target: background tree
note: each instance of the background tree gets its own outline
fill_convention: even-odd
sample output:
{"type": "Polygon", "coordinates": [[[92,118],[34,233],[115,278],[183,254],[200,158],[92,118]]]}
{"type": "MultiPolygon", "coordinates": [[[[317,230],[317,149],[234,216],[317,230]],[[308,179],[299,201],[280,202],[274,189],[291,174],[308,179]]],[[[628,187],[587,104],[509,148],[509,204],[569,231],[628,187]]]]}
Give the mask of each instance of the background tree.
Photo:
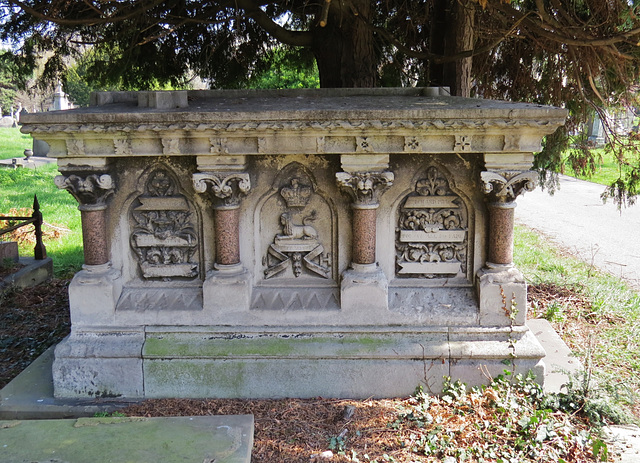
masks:
{"type": "Polygon", "coordinates": [[[10,116],[10,108],[13,106],[17,91],[17,86],[12,77],[12,68],[11,64],[4,56],[0,55],[0,118],[5,114],[10,116]]]}
{"type": "MultiPolygon", "coordinates": [[[[579,122],[603,106],[632,103],[640,66],[640,20],[637,15],[638,0],[229,0],[139,0],[135,1],[55,0],[0,1],[0,39],[19,41],[23,70],[34,56],[46,50],[54,51],[44,68],[43,79],[50,79],[64,70],[64,56],[73,55],[79,47],[94,46],[103,58],[94,61],[87,71],[87,76],[103,85],[116,83],[126,88],[146,88],[158,83],[179,86],[190,72],[201,76],[212,87],[243,87],[267,68],[274,49],[296,51],[297,64],[316,60],[321,87],[371,87],[381,85],[448,85],[454,95],[470,95],[567,106],[574,116],[567,129],[573,131],[579,122]]],[[[541,168],[559,169],[561,147],[567,143],[566,132],[548,138],[545,153],[537,158],[541,168]]],[[[622,188],[611,193],[633,192],[634,175],[620,180],[622,188]]]]}

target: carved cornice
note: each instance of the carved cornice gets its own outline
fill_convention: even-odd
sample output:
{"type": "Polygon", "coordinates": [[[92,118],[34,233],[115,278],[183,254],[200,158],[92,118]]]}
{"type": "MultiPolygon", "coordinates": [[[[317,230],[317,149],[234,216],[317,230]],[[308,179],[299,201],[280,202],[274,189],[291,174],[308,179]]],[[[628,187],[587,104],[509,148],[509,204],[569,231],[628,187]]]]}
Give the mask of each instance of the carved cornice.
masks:
{"type": "Polygon", "coordinates": [[[339,187],[351,196],[355,206],[374,207],[378,206],[378,198],[393,184],[394,176],[392,172],[385,171],[383,172],[360,172],[354,173],[340,172],[336,173],[336,179],[339,187]]]}
{"type": "Polygon", "coordinates": [[[114,194],[115,185],[111,176],[107,174],[94,174],[80,175],[72,174],[67,176],[61,175],[55,177],[54,182],[58,188],[65,189],[78,201],[80,210],[100,210],[105,209],[109,198],[114,194]]]}
{"type": "Polygon", "coordinates": [[[537,172],[529,171],[522,172],[520,171],[504,171],[500,172],[490,171],[483,171],[481,174],[481,179],[484,192],[491,202],[502,203],[508,203],[512,202],[522,193],[526,191],[532,191],[535,189],[538,176],[537,172]]]}
{"type": "Polygon", "coordinates": [[[321,130],[359,130],[363,129],[374,130],[384,130],[407,129],[411,130],[432,129],[448,130],[471,129],[481,130],[491,128],[505,129],[529,128],[541,130],[545,132],[552,131],[564,123],[564,119],[495,119],[491,120],[465,119],[455,119],[419,120],[394,120],[388,121],[368,120],[287,121],[235,122],[222,122],[208,123],[184,122],[162,124],[158,123],[140,124],[136,125],[132,124],[24,124],[21,130],[26,133],[66,133],[70,134],[95,133],[116,133],[182,131],[194,131],[198,132],[215,131],[231,132],[242,131],[252,132],[261,131],[279,131],[286,130],[295,131],[316,129],[321,130]]]}
{"type": "Polygon", "coordinates": [[[199,193],[204,193],[208,190],[216,206],[216,207],[233,208],[239,207],[242,198],[247,195],[251,187],[250,178],[249,174],[244,172],[206,172],[192,174],[194,189],[199,193]]]}

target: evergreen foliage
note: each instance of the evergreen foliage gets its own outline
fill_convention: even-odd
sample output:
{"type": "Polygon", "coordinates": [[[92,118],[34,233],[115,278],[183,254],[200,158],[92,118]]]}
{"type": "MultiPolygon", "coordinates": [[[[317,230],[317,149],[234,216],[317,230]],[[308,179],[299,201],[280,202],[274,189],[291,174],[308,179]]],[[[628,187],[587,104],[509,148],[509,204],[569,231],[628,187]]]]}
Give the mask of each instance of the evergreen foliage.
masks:
{"type": "MultiPolygon", "coordinates": [[[[548,171],[557,171],[562,167],[561,148],[567,144],[567,134],[581,130],[581,123],[603,108],[635,105],[635,92],[640,72],[640,0],[335,0],[149,0],[134,1],[0,0],[0,39],[14,43],[20,50],[13,56],[17,74],[26,75],[36,67],[36,57],[47,56],[41,79],[50,82],[64,74],[69,55],[77,57],[90,45],[96,54],[86,69],[86,79],[102,89],[114,85],[122,89],[183,88],[189,76],[198,75],[212,88],[315,85],[298,76],[295,83],[285,82],[293,76],[280,72],[278,61],[287,56],[286,67],[293,74],[299,71],[308,76],[309,63],[315,59],[321,87],[425,86],[434,85],[450,86],[453,95],[478,96],[568,107],[573,115],[565,130],[547,140],[545,151],[539,156],[538,165],[548,171]],[[276,61],[276,67],[269,70],[270,63],[276,61]]],[[[633,164],[607,192],[622,205],[640,188],[640,158],[626,153],[637,148],[610,130],[612,146],[620,160],[633,164]]],[[[593,166],[591,150],[583,149],[578,165],[593,166]]]]}

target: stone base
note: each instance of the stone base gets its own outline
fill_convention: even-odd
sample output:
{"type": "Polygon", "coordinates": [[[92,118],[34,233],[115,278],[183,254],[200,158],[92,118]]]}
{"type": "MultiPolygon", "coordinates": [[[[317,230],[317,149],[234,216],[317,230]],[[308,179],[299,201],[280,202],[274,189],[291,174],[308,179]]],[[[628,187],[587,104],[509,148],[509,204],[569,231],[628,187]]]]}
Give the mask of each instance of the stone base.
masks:
{"type": "Polygon", "coordinates": [[[389,306],[388,299],[388,282],[384,273],[376,264],[366,265],[352,264],[353,268],[345,271],[342,276],[341,287],[341,306],[343,310],[387,310],[389,306]]]}
{"type": "Polygon", "coordinates": [[[462,380],[471,385],[486,383],[494,376],[506,370],[524,373],[532,368],[542,382],[544,369],[540,361],[545,352],[527,327],[485,329],[434,327],[426,330],[354,327],[347,332],[338,328],[309,330],[288,328],[239,332],[225,327],[211,328],[199,332],[161,329],[139,333],[90,333],[74,334],[58,346],[53,370],[56,397],[107,396],[111,397],[272,398],[296,397],[305,398],[320,396],[342,398],[393,397],[410,395],[420,384],[429,392],[440,393],[444,376],[462,380]]]}
{"type": "Polygon", "coordinates": [[[69,286],[69,297],[71,320],[73,327],[79,327],[87,325],[113,324],[116,305],[122,291],[122,283],[119,272],[111,268],[110,264],[102,265],[84,265],[82,270],[75,275],[69,286]]]}
{"type": "Polygon", "coordinates": [[[203,306],[204,310],[223,310],[227,311],[248,310],[250,305],[251,293],[251,278],[248,272],[241,266],[233,266],[230,268],[220,268],[207,273],[207,277],[203,284],[203,306]]]}
{"type": "Polygon", "coordinates": [[[524,326],[526,321],[527,287],[523,276],[519,270],[511,266],[497,266],[493,268],[483,268],[478,272],[476,282],[479,304],[479,325],[484,326],[507,326],[511,325],[524,326]]]}
{"type": "Polygon", "coordinates": [[[55,350],[55,358],[52,369],[55,397],[86,397],[123,398],[144,397],[141,349],[144,342],[144,333],[123,331],[103,333],[73,333],[59,344],[55,350]]]}

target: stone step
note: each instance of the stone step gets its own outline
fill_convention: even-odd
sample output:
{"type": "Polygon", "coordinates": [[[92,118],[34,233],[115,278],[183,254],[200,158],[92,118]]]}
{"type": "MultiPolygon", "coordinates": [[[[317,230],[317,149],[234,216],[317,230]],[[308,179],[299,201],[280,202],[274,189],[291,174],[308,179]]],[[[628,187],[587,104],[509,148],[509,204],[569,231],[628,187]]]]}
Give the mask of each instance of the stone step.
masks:
{"type": "Polygon", "coordinates": [[[0,421],[0,461],[8,463],[26,462],[41,463],[47,462],[92,463],[110,462],[131,463],[181,462],[250,463],[253,440],[253,415],[236,415],[232,416],[206,416],[153,418],[131,417],[100,417],[56,420],[0,421]]]}

